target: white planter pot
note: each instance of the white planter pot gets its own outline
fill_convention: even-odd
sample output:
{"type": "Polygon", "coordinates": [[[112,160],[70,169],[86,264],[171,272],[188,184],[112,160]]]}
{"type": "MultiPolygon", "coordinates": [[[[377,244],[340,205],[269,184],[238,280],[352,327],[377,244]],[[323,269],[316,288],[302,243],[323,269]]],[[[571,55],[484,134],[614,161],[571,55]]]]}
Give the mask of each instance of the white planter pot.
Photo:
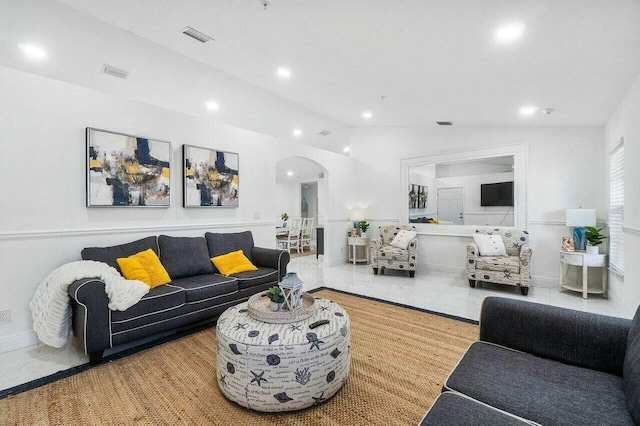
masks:
{"type": "Polygon", "coordinates": [[[271,301],[270,303],[270,307],[271,311],[276,312],[280,310],[281,306],[281,304],[276,302],[271,301]]]}
{"type": "Polygon", "coordinates": [[[599,246],[592,246],[588,245],[586,248],[586,253],[589,254],[599,254],[599,246]]]}

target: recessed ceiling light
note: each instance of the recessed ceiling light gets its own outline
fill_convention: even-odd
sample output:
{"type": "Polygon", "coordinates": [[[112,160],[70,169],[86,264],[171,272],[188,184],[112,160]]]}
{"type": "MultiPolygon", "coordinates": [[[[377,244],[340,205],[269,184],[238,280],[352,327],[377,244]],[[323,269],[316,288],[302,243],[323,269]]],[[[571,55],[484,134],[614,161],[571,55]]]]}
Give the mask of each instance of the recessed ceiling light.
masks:
{"type": "Polygon", "coordinates": [[[291,72],[288,68],[284,67],[278,67],[276,72],[279,78],[283,79],[287,79],[291,77],[291,72]]]}
{"type": "Polygon", "coordinates": [[[507,43],[512,42],[520,38],[524,30],[525,26],[523,23],[515,22],[503,26],[498,29],[495,34],[496,41],[503,43],[507,43]]]}
{"type": "Polygon", "coordinates": [[[293,171],[288,171],[287,174],[289,176],[293,176],[294,172],[293,174],[293,171]]]}
{"type": "Polygon", "coordinates": [[[219,108],[219,106],[217,102],[213,101],[207,101],[205,104],[206,108],[211,111],[217,111],[219,108]]]}
{"type": "Polygon", "coordinates": [[[348,147],[344,147],[343,150],[345,152],[350,152],[350,147],[346,146],[348,147]]]}
{"type": "Polygon", "coordinates": [[[521,115],[526,116],[530,116],[534,114],[538,109],[538,107],[532,106],[527,106],[520,108],[520,110],[519,111],[521,115]]]}
{"type": "Polygon", "coordinates": [[[33,59],[43,59],[46,57],[46,53],[44,49],[39,46],[33,44],[25,43],[21,43],[17,46],[23,51],[23,53],[27,56],[33,59]]]}
{"type": "Polygon", "coordinates": [[[293,132],[292,132],[294,136],[300,136],[302,134],[302,130],[298,129],[294,129],[293,132]]]}
{"type": "Polygon", "coordinates": [[[367,119],[373,118],[371,117],[373,116],[372,112],[368,111],[364,111],[362,114],[363,117],[367,119]]]}

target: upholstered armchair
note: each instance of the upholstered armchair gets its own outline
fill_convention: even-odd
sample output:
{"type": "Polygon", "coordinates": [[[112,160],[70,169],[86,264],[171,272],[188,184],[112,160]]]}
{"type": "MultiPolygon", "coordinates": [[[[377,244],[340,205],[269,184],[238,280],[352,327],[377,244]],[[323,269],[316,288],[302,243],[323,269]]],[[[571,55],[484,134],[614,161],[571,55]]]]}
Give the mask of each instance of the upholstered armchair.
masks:
{"type": "Polygon", "coordinates": [[[405,225],[403,226],[380,226],[378,232],[378,237],[372,238],[370,244],[371,264],[375,275],[384,273],[385,269],[405,270],[409,272],[410,277],[414,277],[417,263],[417,237],[412,239],[409,243],[407,249],[403,249],[389,245],[400,230],[415,231],[415,226],[405,225]]]}
{"type": "Polygon", "coordinates": [[[522,295],[527,295],[531,281],[531,262],[532,250],[529,244],[529,235],[526,231],[495,229],[477,230],[475,233],[501,236],[505,245],[507,256],[481,256],[477,245],[473,243],[467,245],[467,277],[471,287],[475,288],[477,282],[482,281],[517,286],[522,295]]]}

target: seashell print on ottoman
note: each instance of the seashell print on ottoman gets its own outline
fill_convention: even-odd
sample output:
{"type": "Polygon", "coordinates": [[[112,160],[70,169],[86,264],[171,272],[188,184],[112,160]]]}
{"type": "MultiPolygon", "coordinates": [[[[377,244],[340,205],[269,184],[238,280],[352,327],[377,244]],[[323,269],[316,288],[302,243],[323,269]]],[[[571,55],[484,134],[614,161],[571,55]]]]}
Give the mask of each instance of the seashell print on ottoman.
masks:
{"type": "Polygon", "coordinates": [[[317,297],[316,301],[317,311],[310,318],[286,324],[265,323],[254,319],[247,313],[247,302],[229,308],[219,318],[217,328],[218,349],[217,362],[217,380],[222,393],[229,399],[249,409],[266,412],[294,411],[317,405],[331,398],[346,382],[350,367],[350,319],[345,310],[337,303],[317,297]],[[329,320],[328,324],[310,330],[309,325],[321,320],[329,320]]]}

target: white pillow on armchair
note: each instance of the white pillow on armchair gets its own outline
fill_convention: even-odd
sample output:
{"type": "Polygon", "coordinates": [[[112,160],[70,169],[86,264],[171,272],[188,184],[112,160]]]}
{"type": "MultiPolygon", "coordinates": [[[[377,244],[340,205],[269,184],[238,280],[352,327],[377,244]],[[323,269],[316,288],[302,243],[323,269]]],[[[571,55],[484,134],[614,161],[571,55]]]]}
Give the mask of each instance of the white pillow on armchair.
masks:
{"type": "Polygon", "coordinates": [[[390,243],[390,245],[398,248],[406,250],[413,239],[417,236],[417,232],[413,231],[404,230],[400,230],[394,238],[390,243]]]}
{"type": "Polygon", "coordinates": [[[505,256],[507,255],[505,246],[501,236],[499,235],[493,235],[477,234],[473,236],[474,241],[479,248],[480,256],[505,256]]]}

